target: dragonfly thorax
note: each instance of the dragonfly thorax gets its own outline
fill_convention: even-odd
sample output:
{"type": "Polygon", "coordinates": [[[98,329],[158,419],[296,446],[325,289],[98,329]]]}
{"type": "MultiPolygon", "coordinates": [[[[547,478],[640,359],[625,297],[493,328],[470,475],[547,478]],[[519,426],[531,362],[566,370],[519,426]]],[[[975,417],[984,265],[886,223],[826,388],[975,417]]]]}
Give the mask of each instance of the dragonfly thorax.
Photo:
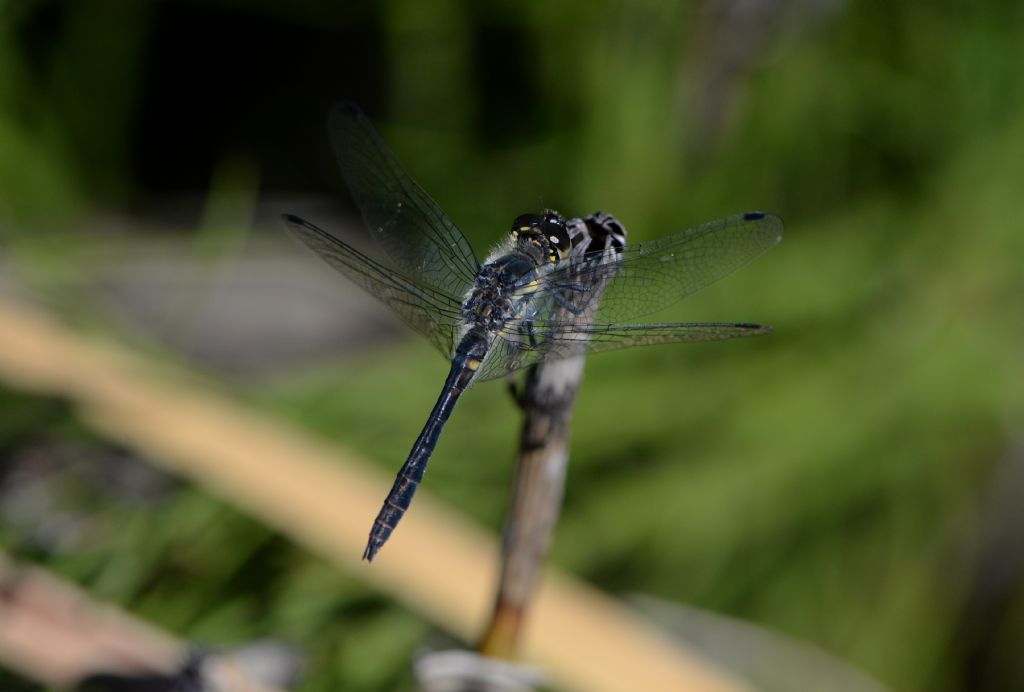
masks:
{"type": "Polygon", "coordinates": [[[462,304],[463,319],[466,323],[488,330],[498,330],[504,327],[507,321],[515,317],[518,293],[536,277],[543,262],[532,254],[525,253],[517,248],[485,264],[480,268],[473,287],[462,304]]]}

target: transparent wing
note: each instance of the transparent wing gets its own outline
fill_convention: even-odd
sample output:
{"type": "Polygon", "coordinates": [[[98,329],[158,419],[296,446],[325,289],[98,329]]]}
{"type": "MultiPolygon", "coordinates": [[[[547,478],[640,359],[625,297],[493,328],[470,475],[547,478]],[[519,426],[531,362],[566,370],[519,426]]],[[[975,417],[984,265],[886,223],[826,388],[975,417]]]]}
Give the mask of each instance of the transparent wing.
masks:
{"type": "MultiPolygon", "coordinates": [[[[750,262],[781,239],[782,223],[778,217],[760,212],[750,212],[713,221],[660,239],[625,248],[620,254],[604,263],[588,263],[574,256],[541,279],[541,290],[565,295],[572,294],[574,300],[585,300],[589,287],[601,277],[611,276],[599,298],[600,304],[589,321],[596,323],[628,322],[668,306],[706,287],[750,262]]],[[[579,322],[577,315],[565,314],[558,321],[579,322]]]]}
{"type": "Polygon", "coordinates": [[[396,272],[377,263],[327,232],[297,216],[286,214],[283,219],[290,233],[331,265],[388,306],[413,328],[428,338],[447,359],[452,356],[461,319],[459,301],[439,291],[406,278],[396,272]]]}
{"type": "Polygon", "coordinates": [[[329,133],[343,177],[371,233],[394,263],[407,275],[419,282],[454,297],[462,297],[469,288],[479,268],[479,263],[467,240],[441,209],[408,174],[380,137],[364,114],[354,104],[344,103],[334,107],[329,118],[329,133]]]}
{"type": "Polygon", "coordinates": [[[479,380],[493,379],[541,361],[547,361],[641,345],[720,340],[766,334],[772,331],[771,326],[742,323],[691,323],[634,325],[624,324],[611,324],[569,325],[563,322],[554,326],[535,323],[529,326],[520,323],[516,328],[507,330],[495,341],[478,375],[479,380]]]}

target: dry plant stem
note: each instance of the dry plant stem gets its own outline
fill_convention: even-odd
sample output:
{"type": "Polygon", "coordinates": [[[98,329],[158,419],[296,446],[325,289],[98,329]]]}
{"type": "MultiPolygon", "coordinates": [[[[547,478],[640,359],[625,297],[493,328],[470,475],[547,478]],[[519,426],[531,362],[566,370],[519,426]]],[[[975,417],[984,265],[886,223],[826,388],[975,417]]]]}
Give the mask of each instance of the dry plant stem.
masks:
{"type": "MultiPolygon", "coordinates": [[[[125,690],[154,689],[158,683],[174,681],[188,664],[188,645],[156,627],[114,607],[96,601],[75,585],[39,567],[16,565],[0,552],[0,665],[49,687],[72,687],[97,674],[117,679],[125,690]]],[[[202,682],[216,682],[216,689],[224,691],[274,692],[271,688],[256,682],[242,671],[229,665],[204,666],[202,682]]]]}
{"type": "Polygon", "coordinates": [[[537,365],[529,370],[519,399],[524,415],[512,502],[504,526],[502,549],[502,570],[491,622],[481,642],[480,651],[485,655],[500,658],[514,658],[526,610],[537,583],[542,563],[550,544],[551,535],[559,515],[568,461],[569,425],[574,401],[582,378],[584,357],[579,357],[537,365]]]}
{"type": "Polygon", "coordinates": [[[100,671],[140,675],[171,675],[184,658],[186,649],[182,643],[118,610],[95,603],[77,587],[41,569],[16,565],[0,554],[0,661],[2,665],[46,685],[67,686],[100,671]]]}

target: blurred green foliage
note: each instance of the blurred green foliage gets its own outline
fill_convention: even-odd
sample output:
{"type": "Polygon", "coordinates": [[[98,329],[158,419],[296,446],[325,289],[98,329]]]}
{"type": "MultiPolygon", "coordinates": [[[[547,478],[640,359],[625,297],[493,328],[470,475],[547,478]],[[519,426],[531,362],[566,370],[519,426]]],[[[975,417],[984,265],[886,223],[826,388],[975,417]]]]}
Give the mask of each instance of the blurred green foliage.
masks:
{"type": "MultiPolygon", "coordinates": [[[[415,176],[483,250],[516,214],[548,205],[574,215],[605,208],[641,240],[743,209],[764,207],[788,222],[784,244],[728,281],[665,314],[667,320],[733,319],[771,322],[778,333],[747,342],[636,350],[592,359],[578,404],[566,504],[553,552],[553,561],[609,590],[647,592],[747,618],[843,655],[898,690],[1002,690],[1023,688],[1024,589],[1020,571],[991,589],[991,572],[1012,568],[1022,535],[991,505],[1001,490],[1020,501],[1024,487],[1001,488],[1006,468],[1021,464],[1022,385],[1024,236],[1019,209],[1024,167],[1024,82],[1020,78],[1024,7],[1020,2],[801,4],[798,9],[766,2],[752,18],[707,5],[662,3],[430,4],[394,0],[358,16],[304,2],[287,13],[268,2],[226,12],[257,13],[289,24],[369,22],[383,31],[390,81],[379,88],[390,107],[380,129],[415,176]],[[508,60],[480,63],[479,42],[503,40],[508,60]]],[[[107,506],[86,551],[48,556],[48,563],[99,594],[194,639],[223,644],[272,634],[298,642],[311,656],[304,689],[391,689],[409,682],[408,659],[429,631],[424,623],[196,490],[182,488],[153,511],[107,506]]],[[[131,182],[129,139],[152,14],[142,3],[97,2],[73,6],[48,50],[13,39],[29,8],[0,3],[0,230],[24,244],[24,228],[71,228],[100,210],[121,209],[141,193],[131,182]]],[[[411,341],[269,382],[237,384],[242,396],[397,468],[427,414],[446,367],[425,346],[411,341]]],[[[473,390],[443,436],[427,480],[430,489],[489,526],[499,527],[508,489],[518,417],[501,386],[473,390]]],[[[232,251],[236,234],[197,239],[197,253],[232,251]]],[[[260,174],[226,155],[225,174],[257,187],[260,174]]],[[[4,453],[38,414],[4,421],[4,453]]],[[[32,399],[7,393],[3,409],[31,413],[32,399]]],[[[214,205],[204,223],[226,224],[214,205]]],[[[242,202],[247,193],[214,176],[242,202]]],[[[21,543],[4,529],[8,549],[21,543]]]]}

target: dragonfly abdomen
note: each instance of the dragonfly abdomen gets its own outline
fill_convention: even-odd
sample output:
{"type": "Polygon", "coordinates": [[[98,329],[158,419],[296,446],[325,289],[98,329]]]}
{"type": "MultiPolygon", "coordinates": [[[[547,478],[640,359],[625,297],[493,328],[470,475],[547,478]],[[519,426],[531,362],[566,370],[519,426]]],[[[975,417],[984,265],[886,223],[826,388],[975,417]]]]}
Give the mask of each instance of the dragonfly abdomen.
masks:
{"type": "Polygon", "coordinates": [[[451,369],[436,403],[425,425],[413,446],[407,459],[399,471],[392,487],[374,522],[362,559],[372,561],[379,550],[388,539],[410,505],[443,429],[458,400],[471,383],[487,350],[487,341],[484,335],[472,329],[461,339],[453,359],[451,369]]]}

